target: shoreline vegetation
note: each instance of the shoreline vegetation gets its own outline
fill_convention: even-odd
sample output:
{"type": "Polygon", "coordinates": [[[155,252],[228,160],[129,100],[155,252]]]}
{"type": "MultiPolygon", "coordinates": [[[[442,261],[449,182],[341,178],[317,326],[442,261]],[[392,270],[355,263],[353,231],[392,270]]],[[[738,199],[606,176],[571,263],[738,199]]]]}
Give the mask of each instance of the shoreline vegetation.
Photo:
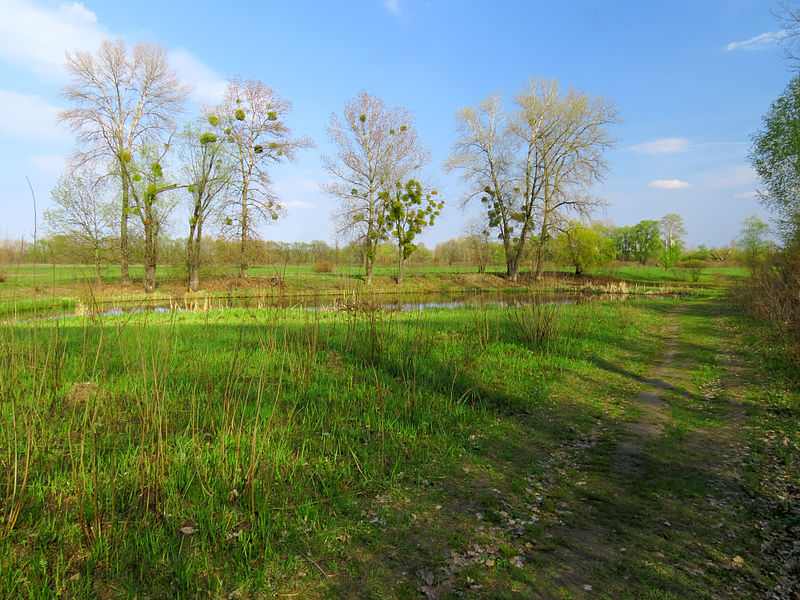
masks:
{"type": "MultiPolygon", "coordinates": [[[[382,293],[458,288],[465,281],[528,293],[532,302],[409,311],[377,310],[366,301],[335,311],[293,311],[270,306],[212,311],[148,312],[0,322],[0,540],[0,596],[31,598],[471,598],[556,597],[643,598],[790,597],[796,586],[800,428],[800,397],[792,368],[768,328],[742,314],[733,288],[747,277],[745,269],[706,270],[697,285],[662,269],[622,267],[578,280],[566,275],[551,276],[544,287],[510,284],[494,274],[408,273],[402,287],[376,268],[372,288],[382,293]],[[559,304],[536,301],[556,287],[580,288],[627,287],[628,300],[559,304]],[[680,298],[631,293],[636,290],[680,289],[680,298]]],[[[8,269],[1,302],[40,311],[46,298],[85,298],[90,285],[69,269],[35,270],[8,269]]],[[[347,271],[323,275],[291,266],[282,274],[287,295],[305,289],[360,295],[363,290],[347,271]]],[[[247,291],[267,289],[254,276],[247,291]]]]}
{"type": "Polygon", "coordinates": [[[320,304],[325,297],[339,303],[362,298],[380,303],[381,298],[421,297],[450,294],[526,294],[530,289],[557,294],[612,294],[631,295],[676,294],[684,295],[713,293],[722,289],[731,281],[742,280],[748,275],[745,268],[734,266],[705,268],[696,280],[679,269],[666,270],[656,267],[622,266],[595,270],[579,277],[565,271],[549,271],[537,282],[529,272],[522,272],[516,282],[505,279],[499,266],[479,274],[470,266],[409,268],[410,277],[401,284],[397,283],[391,267],[376,267],[372,283],[366,286],[359,266],[332,266],[330,272],[318,273],[312,265],[295,265],[282,267],[250,267],[253,274],[244,280],[221,268],[210,270],[204,278],[203,290],[187,292],[181,268],[161,268],[158,288],[153,293],[144,293],[136,287],[137,265],[130,267],[134,282],[128,286],[121,285],[118,269],[105,268],[102,283],[95,282],[93,269],[86,265],[19,265],[6,270],[6,281],[0,288],[0,317],[25,318],[35,311],[51,314],[99,312],[120,307],[155,306],[186,310],[198,310],[204,307],[284,305],[291,302],[320,304]]]}

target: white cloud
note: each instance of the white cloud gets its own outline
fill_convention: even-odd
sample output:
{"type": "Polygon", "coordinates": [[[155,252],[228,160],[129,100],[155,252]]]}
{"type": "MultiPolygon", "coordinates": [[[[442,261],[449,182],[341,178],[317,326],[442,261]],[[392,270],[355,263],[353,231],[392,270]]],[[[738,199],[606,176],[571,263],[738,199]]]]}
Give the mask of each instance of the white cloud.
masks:
{"type": "MultiPolygon", "coordinates": [[[[104,39],[117,37],[97,21],[97,16],[80,2],[64,2],[52,9],[36,6],[28,0],[1,0],[3,14],[0,24],[0,61],[20,66],[50,80],[62,80],[66,78],[64,64],[67,51],[83,50],[93,52],[97,50],[104,39]]],[[[215,103],[221,100],[226,85],[226,81],[186,49],[179,47],[168,52],[170,64],[184,81],[194,85],[196,99],[206,103],[215,103]]]]}
{"type": "Polygon", "coordinates": [[[0,59],[6,62],[18,65],[31,70],[40,76],[50,79],[62,79],[65,75],[63,67],[66,51],[76,49],[93,51],[97,49],[103,39],[111,37],[108,31],[98,23],[96,15],[80,2],[62,3],[52,10],[35,6],[26,0],[3,0],[2,7],[3,16],[0,20],[0,59]]]}
{"type": "Polygon", "coordinates": [[[671,137],[669,138],[663,138],[632,146],[630,149],[636,153],[645,154],[664,154],[679,153],[687,151],[691,142],[687,138],[671,137]]]}
{"type": "Polygon", "coordinates": [[[746,40],[737,42],[732,42],[725,47],[726,51],[742,50],[751,51],[766,49],[778,43],[787,36],[787,32],[783,30],[775,32],[766,32],[746,40]]]}
{"type": "Polygon", "coordinates": [[[402,11],[400,5],[400,0],[384,0],[384,5],[393,15],[398,16],[402,16],[402,11]]]}
{"type": "Polygon", "coordinates": [[[677,179],[673,179],[669,180],[657,180],[651,181],[647,186],[651,188],[664,189],[682,189],[687,188],[691,186],[691,184],[677,179]]]}
{"type": "Polygon", "coordinates": [[[758,192],[754,190],[751,190],[751,191],[739,193],[733,195],[734,198],[746,198],[744,199],[758,197],[758,192]]]}
{"type": "Polygon", "coordinates": [[[224,79],[184,48],[179,47],[168,52],[169,63],[183,81],[190,84],[194,87],[194,95],[201,103],[216,104],[222,101],[227,83],[224,79]]]}
{"type": "Polygon", "coordinates": [[[0,90],[0,137],[43,142],[66,141],[68,137],[67,132],[56,123],[59,108],[37,95],[29,95],[7,90],[0,90]]]}

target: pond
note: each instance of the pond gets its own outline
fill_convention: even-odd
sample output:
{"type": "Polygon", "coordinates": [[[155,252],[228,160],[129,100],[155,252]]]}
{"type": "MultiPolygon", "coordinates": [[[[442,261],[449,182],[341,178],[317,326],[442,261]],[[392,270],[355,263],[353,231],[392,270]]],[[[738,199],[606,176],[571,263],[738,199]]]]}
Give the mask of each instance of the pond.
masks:
{"type": "Polygon", "coordinates": [[[78,301],[76,309],[70,312],[56,309],[38,311],[35,317],[25,320],[48,319],[59,319],[86,316],[93,314],[100,317],[147,312],[159,313],[180,312],[203,312],[244,308],[248,309],[277,308],[289,310],[360,311],[388,310],[395,311],[422,311],[432,309],[452,309],[468,306],[505,306],[546,302],[553,303],[575,304],[592,301],[626,300],[630,294],[587,293],[583,292],[557,293],[523,291],[502,293],[490,292],[464,292],[409,294],[369,294],[294,296],[282,295],[239,296],[235,295],[219,296],[199,296],[175,300],[155,299],[151,301],[141,299],[102,301],[96,302],[92,310],[78,301]]]}

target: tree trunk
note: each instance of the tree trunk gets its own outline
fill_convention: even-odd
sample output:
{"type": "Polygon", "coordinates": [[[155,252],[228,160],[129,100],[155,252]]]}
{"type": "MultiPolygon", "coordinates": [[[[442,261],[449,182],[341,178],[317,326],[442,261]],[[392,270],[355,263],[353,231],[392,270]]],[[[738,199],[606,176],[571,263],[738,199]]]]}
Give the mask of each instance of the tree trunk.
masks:
{"type": "Polygon", "coordinates": [[[245,187],[242,193],[241,214],[241,226],[240,249],[240,278],[247,278],[248,276],[247,245],[248,229],[247,188],[245,187]]]}
{"type": "Polygon", "coordinates": [[[369,286],[372,282],[374,259],[371,259],[367,253],[365,256],[366,279],[365,284],[369,286]]]}
{"type": "Polygon", "coordinates": [[[94,253],[94,260],[96,275],[96,280],[98,284],[102,283],[101,269],[101,265],[99,247],[95,244],[94,253]]]}
{"type": "Polygon", "coordinates": [[[145,247],[144,266],[145,270],[143,282],[143,291],[148,294],[153,293],[156,283],[156,264],[157,260],[156,237],[155,227],[151,208],[148,204],[146,208],[146,217],[143,222],[145,231],[145,247]]]}
{"type": "Polygon", "coordinates": [[[190,225],[190,233],[187,242],[187,259],[188,281],[188,292],[194,292],[199,290],[199,265],[200,243],[202,232],[202,224],[195,212],[195,224],[190,225]]]}
{"type": "Polygon", "coordinates": [[[510,243],[506,249],[507,279],[513,282],[518,282],[518,276],[520,251],[511,252],[510,243]]]}
{"type": "Polygon", "coordinates": [[[121,277],[121,284],[128,287],[131,283],[129,269],[129,249],[127,232],[129,205],[129,192],[127,180],[123,174],[122,185],[122,210],[120,230],[120,243],[121,277]]]}
{"type": "Polygon", "coordinates": [[[156,266],[155,261],[151,261],[147,256],[145,266],[145,270],[143,282],[143,291],[148,294],[153,293],[155,288],[156,274],[156,266]]]}
{"type": "Polygon", "coordinates": [[[547,234],[548,226],[547,222],[548,218],[547,212],[545,211],[540,232],[539,239],[537,243],[536,261],[536,265],[534,277],[534,280],[537,281],[541,278],[544,249],[547,234]]]}
{"type": "Polygon", "coordinates": [[[246,234],[243,228],[240,243],[240,272],[239,274],[240,278],[248,278],[248,264],[246,255],[247,245],[246,234]]]}
{"type": "Polygon", "coordinates": [[[199,290],[199,270],[196,262],[190,266],[189,273],[188,290],[191,292],[195,292],[199,290]]]}
{"type": "Polygon", "coordinates": [[[539,281],[541,277],[542,272],[543,252],[543,244],[540,238],[537,247],[536,260],[536,264],[534,278],[535,281],[539,281]]]}
{"type": "Polygon", "coordinates": [[[398,274],[397,283],[399,284],[403,282],[404,272],[404,259],[403,252],[401,249],[399,253],[398,266],[398,274]]]}

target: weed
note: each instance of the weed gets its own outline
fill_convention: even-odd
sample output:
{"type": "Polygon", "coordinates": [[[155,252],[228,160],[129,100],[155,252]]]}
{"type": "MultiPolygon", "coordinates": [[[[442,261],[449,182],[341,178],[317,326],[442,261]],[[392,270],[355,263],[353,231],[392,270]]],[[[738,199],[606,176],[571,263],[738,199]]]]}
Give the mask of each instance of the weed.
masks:
{"type": "Polygon", "coordinates": [[[536,349],[545,350],[550,342],[557,336],[561,329],[561,322],[560,315],[562,306],[560,302],[550,300],[539,292],[531,292],[530,296],[525,301],[511,303],[506,310],[509,324],[519,337],[536,349]]]}

